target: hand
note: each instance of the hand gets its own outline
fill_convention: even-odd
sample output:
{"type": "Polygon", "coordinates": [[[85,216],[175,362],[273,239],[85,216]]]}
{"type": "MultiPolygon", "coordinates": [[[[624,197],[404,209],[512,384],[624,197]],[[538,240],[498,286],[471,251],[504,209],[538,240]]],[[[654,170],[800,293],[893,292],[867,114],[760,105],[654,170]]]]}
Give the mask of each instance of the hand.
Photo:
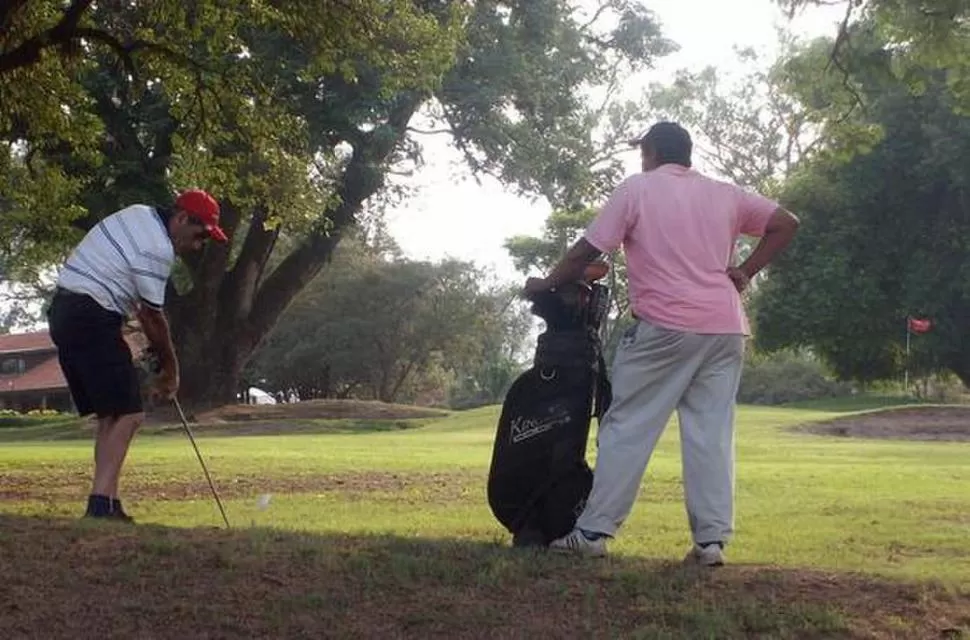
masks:
{"type": "Polygon", "coordinates": [[[745,274],[743,270],[738,267],[730,267],[725,271],[730,279],[739,293],[744,293],[750,282],[750,278],[745,274]]]}
{"type": "Polygon", "coordinates": [[[164,371],[155,379],[153,391],[153,396],[168,400],[173,399],[176,395],[178,391],[180,380],[177,372],[164,371]]]}
{"type": "Polygon", "coordinates": [[[544,278],[529,277],[526,282],[523,293],[526,297],[539,293],[545,292],[551,289],[546,279],[544,278]]]}

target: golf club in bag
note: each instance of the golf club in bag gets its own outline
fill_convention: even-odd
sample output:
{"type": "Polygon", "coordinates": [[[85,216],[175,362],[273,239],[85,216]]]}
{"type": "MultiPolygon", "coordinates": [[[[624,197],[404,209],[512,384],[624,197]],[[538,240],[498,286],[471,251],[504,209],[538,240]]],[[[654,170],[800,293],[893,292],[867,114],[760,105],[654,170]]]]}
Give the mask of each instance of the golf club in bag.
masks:
{"type": "MultiPolygon", "coordinates": [[[[178,398],[173,396],[173,404],[180,418],[182,426],[192,445],[204,473],[213,496],[227,528],[231,528],[224,508],[196,442],[178,398]]],[[[146,349],[139,361],[139,368],[142,373],[142,388],[150,387],[154,378],[162,371],[157,355],[150,349],[146,349]]]]}
{"type": "Polygon", "coordinates": [[[612,392],[602,352],[601,326],[609,307],[609,287],[597,282],[609,270],[605,264],[597,263],[588,267],[583,279],[531,297],[532,313],[545,320],[546,329],[538,338],[533,365],[513,382],[504,401],[495,437],[487,487],[488,501],[494,516],[513,536],[513,546],[545,546],[572,530],[592,486],[592,471],[585,458],[591,419],[594,415],[601,420],[611,401],[612,392]]]}

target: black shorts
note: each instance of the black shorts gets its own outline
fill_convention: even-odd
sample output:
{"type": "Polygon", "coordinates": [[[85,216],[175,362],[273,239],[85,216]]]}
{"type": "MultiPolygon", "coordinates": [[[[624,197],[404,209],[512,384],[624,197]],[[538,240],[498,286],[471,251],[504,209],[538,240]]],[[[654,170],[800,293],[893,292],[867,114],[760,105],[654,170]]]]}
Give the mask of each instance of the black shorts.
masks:
{"type": "Polygon", "coordinates": [[[78,413],[83,416],[93,413],[100,418],[139,413],[143,411],[139,376],[134,366],[130,349],[122,336],[123,316],[104,308],[89,296],[58,289],[54,296],[48,312],[49,329],[52,340],[58,348],[58,358],[78,413]]]}

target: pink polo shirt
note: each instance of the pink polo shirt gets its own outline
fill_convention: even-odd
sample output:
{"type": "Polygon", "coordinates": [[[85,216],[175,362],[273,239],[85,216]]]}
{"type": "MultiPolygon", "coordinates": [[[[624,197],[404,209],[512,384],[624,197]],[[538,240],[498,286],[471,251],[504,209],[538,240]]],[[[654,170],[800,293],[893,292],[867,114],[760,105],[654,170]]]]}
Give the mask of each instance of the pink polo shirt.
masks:
{"type": "Polygon", "coordinates": [[[704,176],[694,170],[675,164],[666,164],[652,171],[630,176],[618,185],[603,208],[586,230],[585,239],[602,252],[609,253],[623,245],[625,251],[631,309],[638,318],[669,329],[702,334],[750,334],[749,324],[739,295],[725,271],[731,262],[736,240],[740,235],[761,236],[771,215],[778,206],[776,202],[733,185],[704,176]]]}

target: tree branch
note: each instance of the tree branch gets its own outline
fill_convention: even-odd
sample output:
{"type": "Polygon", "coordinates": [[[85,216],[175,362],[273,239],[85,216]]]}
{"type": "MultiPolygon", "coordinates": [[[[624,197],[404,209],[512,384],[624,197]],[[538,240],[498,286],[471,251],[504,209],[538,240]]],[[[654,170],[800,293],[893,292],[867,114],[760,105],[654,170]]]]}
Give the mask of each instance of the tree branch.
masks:
{"type": "Polygon", "coordinates": [[[8,0],[5,6],[0,7],[0,33],[9,33],[12,25],[13,19],[17,12],[26,4],[28,0],[8,0]]]}
{"type": "Polygon", "coordinates": [[[266,230],[265,225],[268,215],[264,207],[253,213],[240,253],[234,265],[223,281],[220,297],[221,308],[233,310],[235,316],[227,320],[236,321],[244,319],[249,315],[255,296],[255,292],[279,234],[279,227],[266,230]]]}
{"type": "Polygon", "coordinates": [[[416,127],[408,127],[407,130],[409,132],[415,133],[423,135],[449,134],[453,133],[452,129],[448,128],[439,129],[423,130],[416,127]]]}
{"type": "Polygon", "coordinates": [[[332,229],[317,229],[268,276],[256,292],[248,319],[245,324],[243,340],[252,348],[259,343],[292,300],[317,274],[330,257],[346,228],[352,224],[363,203],[383,186],[383,164],[405,136],[408,124],[425,96],[414,94],[404,95],[390,113],[384,126],[377,128],[368,134],[354,152],[344,172],[338,194],[339,204],[320,219],[331,222],[332,229]]]}
{"type": "Polygon", "coordinates": [[[584,32],[590,28],[601,16],[606,10],[610,8],[610,4],[607,2],[603,2],[597,9],[593,16],[586,23],[581,26],[580,31],[584,32]]]}
{"type": "MultiPolygon", "coordinates": [[[[75,38],[80,20],[83,15],[93,4],[93,0],[73,0],[69,6],[65,9],[59,22],[51,28],[29,38],[13,49],[0,55],[0,75],[32,65],[38,61],[42,52],[48,48],[68,43],[75,38]]],[[[4,19],[5,23],[11,19],[18,6],[15,4],[6,8],[4,19]]]]}
{"type": "Polygon", "coordinates": [[[849,39],[848,29],[852,14],[859,0],[848,0],[845,14],[839,28],[837,36],[824,71],[826,74],[834,65],[842,74],[842,83],[844,88],[852,94],[853,103],[848,110],[836,122],[841,123],[848,119],[854,111],[857,106],[865,108],[864,100],[850,81],[850,71],[839,61],[839,54],[849,39]]]}

